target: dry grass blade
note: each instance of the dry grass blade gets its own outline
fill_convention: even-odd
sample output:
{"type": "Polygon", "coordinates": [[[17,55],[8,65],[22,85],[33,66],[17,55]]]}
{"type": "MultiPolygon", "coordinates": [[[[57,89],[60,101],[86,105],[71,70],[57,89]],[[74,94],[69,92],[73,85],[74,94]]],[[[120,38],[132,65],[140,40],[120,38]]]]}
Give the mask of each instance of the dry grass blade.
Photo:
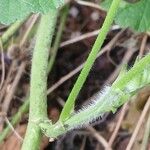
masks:
{"type": "Polygon", "coordinates": [[[127,109],[127,105],[128,107],[127,102],[123,107],[120,113],[120,115],[115,128],[114,131],[111,136],[108,143],[110,147],[112,146],[115,139],[117,135],[119,130],[124,117],[127,109]]]}
{"type": "Polygon", "coordinates": [[[31,16],[31,22],[24,35],[21,41],[20,42],[20,47],[22,47],[25,43],[27,39],[30,32],[31,32],[32,28],[36,22],[39,16],[39,14],[34,14],[36,15],[31,16]]]}
{"type": "Polygon", "coordinates": [[[141,58],[143,56],[145,48],[147,42],[148,36],[149,35],[145,34],[142,40],[142,41],[139,53],[139,57],[141,58]]]}
{"type": "Polygon", "coordinates": [[[92,2],[89,2],[81,0],[74,0],[79,4],[85,6],[91,7],[102,11],[107,11],[105,10],[101,7],[99,7],[101,6],[97,4],[92,2]]]}
{"type": "MultiPolygon", "coordinates": [[[[48,89],[47,94],[51,93],[53,91],[57,88],[63,83],[73,76],[77,73],[83,68],[84,64],[83,62],[81,65],[80,65],[75,69],[66,75],[64,76],[57,82],[51,87],[48,89]]],[[[115,44],[118,39],[122,34],[125,30],[121,30],[107,45],[103,48],[102,49],[97,56],[98,58],[100,56],[108,50],[112,48],[115,44]]]]}
{"type": "Polygon", "coordinates": [[[142,143],[141,148],[141,150],[146,150],[146,149],[148,145],[150,134],[150,112],[148,118],[146,125],[145,124],[145,129],[142,143]]]}
{"type": "Polygon", "coordinates": [[[94,128],[89,126],[88,128],[87,128],[98,141],[99,142],[103,145],[105,149],[110,150],[112,150],[107,141],[97,132],[94,128]]]}
{"type": "Polygon", "coordinates": [[[11,89],[10,89],[8,94],[6,96],[3,103],[2,107],[2,111],[7,113],[10,103],[17,88],[18,84],[25,69],[26,63],[24,62],[22,62],[19,68],[15,78],[12,84],[11,89]]]}
{"type": "Polygon", "coordinates": [[[84,39],[85,39],[98,35],[98,34],[100,30],[96,30],[91,32],[83,34],[82,35],[69,40],[65,41],[60,44],[60,48],[64,47],[71,44],[78,42],[84,39]]]}
{"type": "Polygon", "coordinates": [[[135,140],[138,134],[140,128],[144,120],[147,113],[150,108],[150,97],[149,97],[146,104],[145,105],[145,106],[140,117],[138,123],[137,121],[137,125],[134,131],[128,144],[126,150],[131,150],[135,140]]]}
{"type": "Polygon", "coordinates": [[[5,120],[6,122],[14,133],[19,140],[23,141],[23,139],[19,134],[14,128],[10,122],[9,121],[7,117],[5,117],[5,120]]]}
{"type": "Polygon", "coordinates": [[[9,81],[10,83],[12,73],[16,65],[16,61],[13,61],[10,66],[7,76],[2,89],[1,88],[0,97],[0,104],[6,92],[6,88],[7,88],[9,81]]]}

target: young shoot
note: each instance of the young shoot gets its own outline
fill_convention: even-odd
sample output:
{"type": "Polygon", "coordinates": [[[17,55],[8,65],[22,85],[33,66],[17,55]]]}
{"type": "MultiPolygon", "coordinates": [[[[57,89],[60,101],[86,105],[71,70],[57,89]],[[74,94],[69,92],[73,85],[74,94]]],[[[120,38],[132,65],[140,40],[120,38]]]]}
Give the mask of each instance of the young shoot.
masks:
{"type": "Polygon", "coordinates": [[[143,58],[138,62],[136,62],[134,66],[128,71],[127,71],[123,74],[121,73],[116,80],[112,86],[105,86],[105,88],[96,94],[93,99],[91,99],[89,104],[83,106],[79,111],[75,112],[73,112],[69,118],[65,120],[65,122],[58,121],[55,125],[51,125],[48,123],[41,123],[39,124],[44,133],[49,137],[54,138],[69,131],[73,129],[84,127],[88,125],[104,114],[104,113],[112,111],[114,114],[118,108],[125,103],[142,88],[149,85],[150,83],[150,75],[149,77],[150,69],[150,54],[143,58]]]}

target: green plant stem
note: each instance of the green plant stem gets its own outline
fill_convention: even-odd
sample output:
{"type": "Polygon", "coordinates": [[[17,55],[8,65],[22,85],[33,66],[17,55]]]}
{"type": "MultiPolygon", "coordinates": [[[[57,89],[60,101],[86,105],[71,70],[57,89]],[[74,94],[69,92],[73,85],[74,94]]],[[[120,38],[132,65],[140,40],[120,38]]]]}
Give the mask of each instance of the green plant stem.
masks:
{"type": "Polygon", "coordinates": [[[10,37],[14,36],[13,35],[20,27],[24,22],[26,19],[25,17],[23,20],[19,21],[17,21],[8,28],[6,32],[4,32],[4,33],[1,37],[2,43],[5,44],[10,38],[10,37]]]}
{"type": "Polygon", "coordinates": [[[101,95],[95,104],[90,106],[86,109],[83,112],[82,110],[78,113],[69,118],[66,122],[67,126],[69,124],[71,130],[74,127],[76,127],[87,123],[91,121],[96,117],[100,117],[99,116],[104,114],[104,113],[112,111],[114,112],[122,105],[128,101],[139,89],[150,84],[150,78],[146,77],[142,77],[144,76],[144,67],[146,72],[147,70],[147,76],[149,76],[150,68],[149,70],[150,58],[150,54],[146,56],[137,63],[124,75],[119,76],[119,80],[117,79],[115,84],[119,86],[111,86],[104,95],[102,93],[101,95]],[[135,92],[133,92],[131,87],[133,83],[133,80],[136,84],[134,86],[134,91],[137,91],[135,92]],[[127,82],[124,82],[122,84],[122,81],[125,81],[126,78],[131,79],[127,82]],[[141,77],[141,82],[139,82],[139,74],[141,77]],[[140,70],[136,71],[137,67],[140,70]]]}
{"type": "MultiPolygon", "coordinates": [[[[17,113],[12,117],[11,123],[14,127],[21,119],[21,116],[25,113],[27,113],[29,109],[29,100],[28,96],[25,100],[24,104],[20,107],[17,113]]],[[[62,32],[64,28],[64,27],[63,23],[64,25],[66,20],[65,16],[67,16],[68,8],[66,7],[68,7],[67,5],[64,9],[63,11],[62,9],[62,14],[61,18],[62,18],[61,20],[63,21],[60,21],[60,25],[59,25],[60,27],[58,29],[55,40],[54,45],[55,49],[57,47],[58,49],[60,41],[61,40],[57,40],[60,38],[63,32],[62,32]],[[61,32],[61,35],[60,34],[61,32]]],[[[0,143],[4,140],[9,133],[11,129],[9,125],[1,132],[0,137],[0,143]]],[[[48,73],[50,73],[53,66],[54,62],[55,59],[51,56],[49,60],[49,64],[51,64],[48,68],[48,70],[49,68],[48,73]]]]}
{"type": "Polygon", "coordinates": [[[91,104],[83,106],[84,107],[77,112],[72,113],[72,115],[62,123],[63,122],[59,121],[56,124],[52,125],[48,124],[50,123],[43,123],[39,124],[47,136],[52,138],[56,138],[60,135],[65,133],[72,129],[79,128],[88,124],[98,117],[99,117],[106,113],[111,111],[114,112],[122,105],[128,101],[132,96],[136,94],[139,89],[150,84],[150,79],[149,75],[150,71],[150,54],[143,58],[138,62],[136,62],[134,66],[127,72],[125,72],[125,76],[121,74],[120,74],[116,80],[116,85],[121,85],[121,89],[120,87],[112,86],[111,87],[107,86],[101,93],[95,96],[94,100],[91,100],[91,104]],[[128,78],[131,79],[129,82],[123,82],[124,85],[122,85],[122,81],[123,81],[128,78]],[[138,66],[139,71],[137,72],[135,71],[138,66]],[[140,83],[139,81],[140,78],[140,83]]]}
{"type": "Polygon", "coordinates": [[[40,127],[34,122],[38,120],[44,120],[42,119],[47,118],[47,100],[46,102],[47,96],[46,92],[47,90],[47,72],[48,58],[49,48],[50,48],[54,30],[55,28],[57,17],[58,10],[51,10],[48,14],[42,15],[42,16],[38,30],[37,35],[36,42],[33,54],[32,65],[31,74],[31,78],[30,99],[30,104],[29,117],[29,121],[25,137],[22,148],[24,150],[35,150],[39,149],[42,136],[42,133],[40,127]]]}
{"type": "Polygon", "coordinates": [[[103,43],[110,28],[114,18],[119,6],[120,2],[120,0],[113,0],[110,8],[107,15],[102,27],[98,36],[90,53],[88,57],[86,62],[85,63],[84,67],[81,72],[70,94],[68,98],[60,116],[60,121],[63,122],[67,119],[73,110],[75,101],[86,79],[94,62],[99,51],[103,43]]]}
{"type": "Polygon", "coordinates": [[[143,59],[141,59],[139,63],[135,63],[134,67],[127,72],[127,74],[124,74],[122,78],[122,81],[121,79],[118,83],[118,81],[113,83],[112,87],[115,88],[117,88],[117,86],[120,90],[125,87],[123,86],[126,85],[129,81],[133,80],[131,79],[133,78],[142,71],[146,64],[150,64],[150,55],[146,55],[143,59]]]}
{"type": "Polygon", "coordinates": [[[61,11],[62,16],[61,14],[60,18],[61,16],[60,20],[60,24],[59,27],[57,31],[57,34],[55,39],[54,46],[52,48],[52,52],[51,50],[50,55],[51,53],[48,65],[48,72],[50,72],[54,63],[57,53],[60,43],[61,38],[65,24],[69,9],[67,8],[69,8],[67,4],[65,7],[64,5],[64,7],[61,11]]]}
{"type": "MultiPolygon", "coordinates": [[[[21,118],[19,114],[21,111],[22,113],[22,115],[27,112],[28,112],[29,106],[29,98],[26,98],[25,103],[20,107],[18,111],[12,118],[11,124],[14,126],[19,122],[20,122],[21,118]],[[21,107],[25,107],[25,109],[21,110],[21,107]],[[27,104],[25,104],[26,102],[27,104]],[[24,106],[26,105],[26,107],[24,106]],[[16,121],[13,121],[14,120],[16,121]]],[[[0,137],[1,141],[0,139],[0,143],[4,140],[9,133],[11,129],[9,126],[5,126],[7,127],[1,132],[0,137]]],[[[49,95],[52,91],[53,93],[53,90],[49,93],[48,93],[49,95]]],[[[58,32],[57,33],[58,35],[58,32]]],[[[57,35],[56,36],[57,38],[57,35]]]]}
{"type": "Polygon", "coordinates": [[[148,118],[146,125],[143,139],[141,147],[141,150],[146,150],[147,148],[150,135],[150,112],[148,118]]]}

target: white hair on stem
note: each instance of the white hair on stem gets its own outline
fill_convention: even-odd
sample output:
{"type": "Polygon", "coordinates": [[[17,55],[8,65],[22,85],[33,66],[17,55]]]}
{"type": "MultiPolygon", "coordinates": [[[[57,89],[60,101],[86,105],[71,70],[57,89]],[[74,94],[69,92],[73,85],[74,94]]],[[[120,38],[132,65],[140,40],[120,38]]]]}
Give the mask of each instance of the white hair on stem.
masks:
{"type": "Polygon", "coordinates": [[[88,104],[82,106],[82,108],[73,114],[72,115],[69,119],[65,121],[65,124],[69,126],[68,127],[69,130],[77,128],[81,128],[86,126],[95,121],[103,115],[104,115],[104,113],[112,111],[114,113],[117,109],[119,107],[123,104],[131,97],[134,95],[134,91],[136,91],[145,86],[145,85],[150,83],[149,68],[150,67],[146,67],[139,75],[134,78],[135,79],[130,81],[124,86],[123,90],[118,89],[120,88],[115,88],[115,89],[108,85],[105,86],[102,90],[92,97],[92,98],[88,104]]]}

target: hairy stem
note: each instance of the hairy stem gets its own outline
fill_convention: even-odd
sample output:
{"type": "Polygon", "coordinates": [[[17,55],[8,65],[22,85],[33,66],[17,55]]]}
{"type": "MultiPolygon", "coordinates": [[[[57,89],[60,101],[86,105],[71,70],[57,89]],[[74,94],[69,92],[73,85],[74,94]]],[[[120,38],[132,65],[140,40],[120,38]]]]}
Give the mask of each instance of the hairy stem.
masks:
{"type": "Polygon", "coordinates": [[[122,75],[117,78],[120,78],[116,80],[116,84],[117,86],[106,87],[106,89],[98,95],[96,97],[94,101],[93,100],[89,106],[85,106],[86,109],[85,110],[83,106],[83,111],[82,109],[80,110],[67,120],[66,119],[66,124],[69,124],[70,128],[70,129],[76,127],[84,125],[89,122],[98,117],[103,115],[104,113],[112,111],[113,112],[115,112],[119,107],[125,103],[135,94],[136,94],[139,89],[150,84],[150,78],[148,77],[150,72],[149,66],[150,62],[150,54],[146,56],[137,63],[126,73],[122,77],[122,75]],[[129,79],[131,79],[127,82],[121,82],[128,78],[129,79]],[[140,70],[136,71],[134,71],[138,68],[140,70]],[[139,81],[139,77],[141,77],[140,83],[139,81]],[[143,72],[146,72],[146,76],[144,75],[145,73],[143,72]],[[133,87],[133,88],[130,87],[134,86],[133,87]]]}
{"type": "Polygon", "coordinates": [[[102,27],[98,36],[88,57],[86,62],[85,63],[84,67],[81,72],[70,94],[68,98],[60,116],[60,121],[64,122],[69,116],[73,110],[75,101],[86,79],[94,62],[101,47],[104,41],[112,23],[116,13],[119,6],[120,0],[113,0],[113,1],[107,15],[102,27]]]}
{"type": "Polygon", "coordinates": [[[42,136],[42,134],[40,128],[35,122],[37,120],[44,119],[42,118],[47,118],[47,103],[46,99],[47,95],[46,93],[47,89],[47,74],[48,56],[49,50],[51,43],[56,23],[57,17],[57,10],[53,10],[49,13],[42,16],[38,30],[37,35],[36,42],[33,54],[32,64],[31,77],[30,99],[29,121],[26,134],[25,137],[22,148],[24,150],[35,150],[39,149],[40,143],[42,136]]]}
{"type": "MultiPolygon", "coordinates": [[[[60,40],[61,37],[63,32],[64,26],[66,20],[67,12],[68,14],[68,9],[67,7],[69,6],[66,6],[62,11],[62,15],[60,20],[63,20],[60,23],[56,36],[53,48],[55,48],[52,50],[56,49],[57,52],[59,50],[57,50],[59,46],[60,40]]],[[[27,113],[29,109],[29,98],[28,96],[25,100],[24,104],[20,107],[16,114],[12,117],[11,124],[14,126],[21,120],[21,116],[25,113],[27,113]]],[[[0,143],[4,140],[9,133],[11,129],[8,124],[7,127],[1,132],[0,137],[0,143]]],[[[49,60],[48,74],[49,73],[50,73],[54,63],[55,59],[54,60],[54,55],[52,55],[49,60]]]]}
{"type": "Polygon", "coordinates": [[[77,112],[72,113],[70,117],[63,122],[59,121],[56,124],[52,125],[44,123],[41,123],[40,126],[48,137],[55,138],[56,138],[60,135],[65,133],[72,129],[79,128],[88,124],[98,117],[103,116],[103,114],[110,111],[115,112],[118,108],[129,100],[132,96],[136,94],[139,89],[150,84],[150,79],[149,75],[150,71],[150,54],[143,58],[138,62],[127,72],[125,72],[125,76],[121,74],[120,74],[116,80],[116,84],[121,86],[115,87],[117,86],[108,86],[101,92],[100,92],[92,99],[91,100],[90,104],[84,106],[77,112]],[[124,82],[123,83],[121,82],[128,78],[132,79],[128,82],[124,82]],[[138,67],[139,71],[137,72],[135,71],[138,67]],[[140,78],[140,83],[139,81],[140,78]]]}
{"type": "Polygon", "coordinates": [[[134,67],[131,69],[125,74],[123,74],[122,79],[123,80],[119,80],[119,82],[117,81],[113,83],[112,87],[114,88],[118,87],[121,91],[123,87],[124,89],[124,85],[125,85],[129,82],[143,70],[143,68],[145,68],[147,64],[150,64],[150,54],[146,55],[143,59],[141,59],[139,63],[135,63],[134,67]]]}

